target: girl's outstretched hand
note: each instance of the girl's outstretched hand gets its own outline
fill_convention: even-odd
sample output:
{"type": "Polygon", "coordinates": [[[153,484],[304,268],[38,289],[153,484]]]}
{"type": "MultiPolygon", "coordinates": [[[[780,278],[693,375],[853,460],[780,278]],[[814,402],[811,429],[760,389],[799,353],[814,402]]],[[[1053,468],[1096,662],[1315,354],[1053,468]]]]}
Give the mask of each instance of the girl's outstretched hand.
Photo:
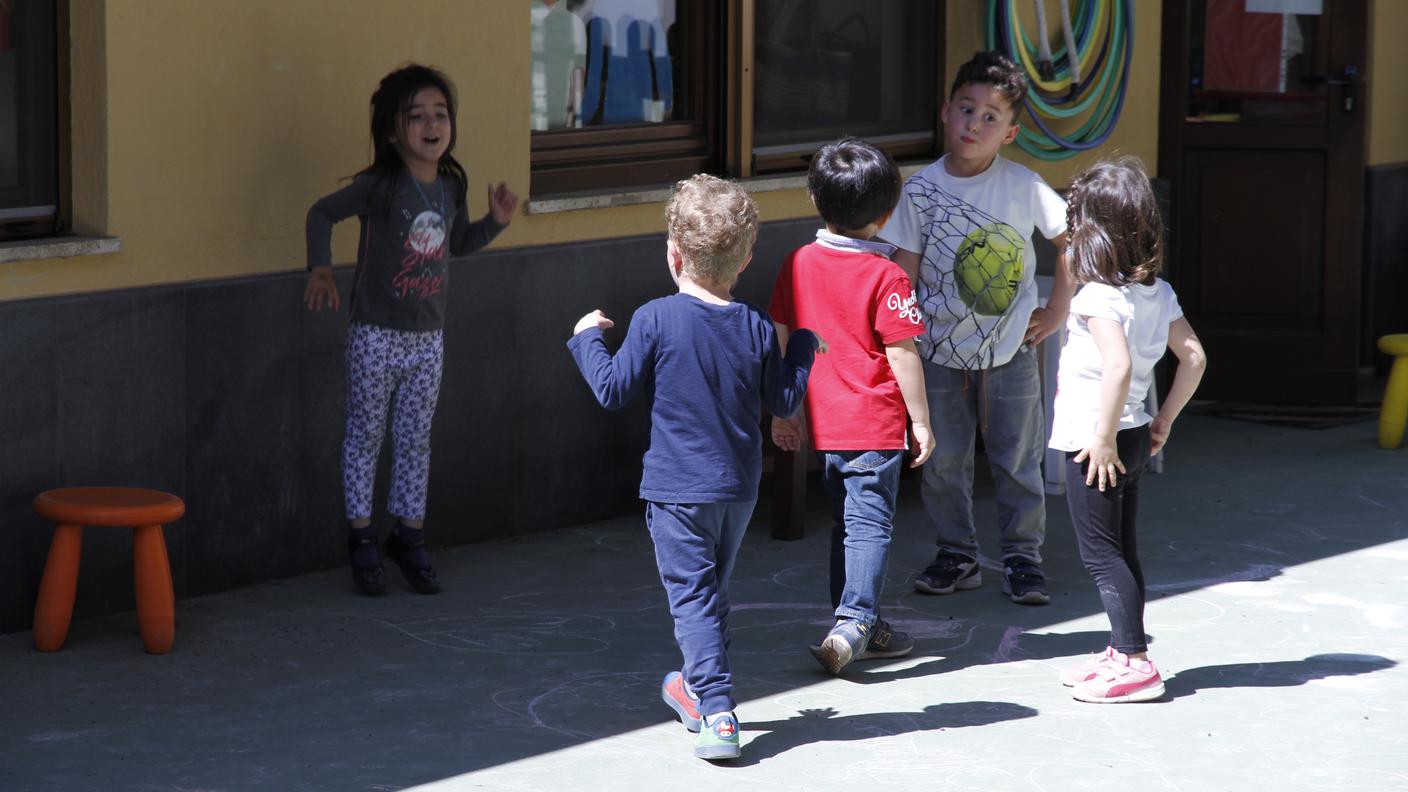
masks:
{"type": "Polygon", "coordinates": [[[1126,470],[1118,456],[1114,443],[1105,439],[1097,438],[1091,445],[1081,451],[1073,458],[1077,464],[1089,458],[1085,486],[1095,486],[1098,478],[1098,489],[1103,492],[1108,486],[1112,488],[1117,484],[1116,470],[1120,474],[1125,474],[1126,470]]]}
{"type": "Polygon", "coordinates": [[[614,322],[605,316],[601,310],[597,309],[583,316],[576,324],[573,332],[573,336],[593,327],[599,328],[603,331],[614,326],[614,322]]]}
{"type": "Polygon", "coordinates": [[[494,221],[500,225],[507,225],[512,219],[518,206],[519,200],[518,196],[508,188],[505,182],[501,182],[496,185],[491,185],[488,189],[488,198],[491,215],[494,221]]]}
{"type": "Polygon", "coordinates": [[[316,267],[310,274],[305,290],[305,303],[310,310],[320,310],[324,308],[330,308],[335,311],[340,308],[340,300],[337,286],[333,277],[331,267],[316,267]]]}

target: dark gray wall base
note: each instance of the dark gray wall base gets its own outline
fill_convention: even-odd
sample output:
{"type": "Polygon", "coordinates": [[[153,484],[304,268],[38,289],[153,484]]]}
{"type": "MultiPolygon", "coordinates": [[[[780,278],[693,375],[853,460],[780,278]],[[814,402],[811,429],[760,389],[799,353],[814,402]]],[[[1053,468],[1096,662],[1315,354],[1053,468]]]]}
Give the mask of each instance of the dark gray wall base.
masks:
{"type": "MultiPolygon", "coordinates": [[[[303,309],[304,275],[292,274],[0,304],[0,438],[0,518],[8,551],[0,555],[0,633],[28,629],[52,528],[31,513],[35,494],[59,486],[124,485],[164,489],[186,499],[187,515],[165,531],[178,599],[342,565],[346,554],[340,477],[345,316],[303,309]]],[[[597,307],[618,321],[613,338],[620,339],[636,306],[672,292],[662,235],[483,253],[455,263],[447,324],[445,374],[432,438],[433,458],[427,533],[431,547],[457,545],[618,516],[641,509],[636,494],[649,425],[643,404],[612,414],[598,407],[564,347],[575,320],[597,307]]],[[[133,608],[130,531],[89,528],[85,532],[76,619],[133,608]]],[[[742,277],[736,296],[764,307],[782,257],[811,239],[818,222],[809,219],[768,224],[761,229],[753,263],[742,277]]],[[[384,500],[389,449],[383,449],[378,505],[384,500]]],[[[351,271],[338,272],[344,298],[351,271]]]]}
{"type": "Polygon", "coordinates": [[[1408,162],[1367,168],[1366,183],[1364,302],[1363,310],[1366,359],[1371,361],[1378,375],[1385,376],[1392,362],[1389,357],[1377,351],[1376,342],[1380,336],[1392,333],[1408,333],[1408,224],[1405,220],[1405,209],[1408,205],[1408,162]]]}

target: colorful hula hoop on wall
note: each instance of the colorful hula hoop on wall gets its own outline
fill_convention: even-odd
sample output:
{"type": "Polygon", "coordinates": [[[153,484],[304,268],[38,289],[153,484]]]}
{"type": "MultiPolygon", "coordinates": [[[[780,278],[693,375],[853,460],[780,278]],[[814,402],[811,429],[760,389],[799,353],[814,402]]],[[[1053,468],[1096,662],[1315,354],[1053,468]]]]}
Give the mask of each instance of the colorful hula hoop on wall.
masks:
{"type": "Polygon", "coordinates": [[[1076,14],[1072,21],[1067,0],[1060,0],[1064,45],[1052,52],[1046,31],[1044,0],[988,0],[986,41],[988,48],[1004,52],[1025,70],[1031,87],[1024,103],[1035,130],[1023,124],[1016,141],[1025,152],[1044,161],[1061,161],[1106,143],[1122,112],[1128,85],[1134,33],[1134,13],[1132,0],[1076,0],[1076,14]],[[1035,3],[1038,28],[1038,43],[1034,45],[1024,29],[1017,5],[1029,1],[1035,3]],[[1077,130],[1064,136],[1053,131],[1049,122],[1085,118],[1077,130]]]}

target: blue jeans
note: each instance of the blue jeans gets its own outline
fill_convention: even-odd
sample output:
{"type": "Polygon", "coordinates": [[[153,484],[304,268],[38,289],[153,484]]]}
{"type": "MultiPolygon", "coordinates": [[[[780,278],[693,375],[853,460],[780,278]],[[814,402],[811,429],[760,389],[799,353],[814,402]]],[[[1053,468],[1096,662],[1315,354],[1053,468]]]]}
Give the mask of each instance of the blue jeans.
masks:
{"type": "Polygon", "coordinates": [[[756,498],[748,501],[686,504],[647,502],[646,522],[654,544],[657,565],[674,621],[674,633],[684,661],[683,676],[700,700],[699,709],[704,716],[730,712],[736,708],[727,650],[730,639],[728,585],[736,557],[753,512],[756,498]]]}
{"type": "Polygon", "coordinates": [[[924,362],[924,371],[931,425],[935,436],[935,450],[923,468],[921,490],[924,507],[936,527],[938,550],[977,559],[978,545],[972,507],[975,431],[980,428],[995,485],[1002,559],[1018,556],[1040,563],[1045,531],[1045,491],[1040,467],[1046,439],[1042,395],[1035,351],[1025,344],[1007,364],[977,371],[966,371],[924,362]]]}
{"type": "Polygon", "coordinates": [[[904,451],[899,450],[877,451],[821,451],[823,485],[831,504],[833,520],[830,565],[831,600],[837,619],[851,619],[868,626],[875,624],[886,568],[904,451]]]}

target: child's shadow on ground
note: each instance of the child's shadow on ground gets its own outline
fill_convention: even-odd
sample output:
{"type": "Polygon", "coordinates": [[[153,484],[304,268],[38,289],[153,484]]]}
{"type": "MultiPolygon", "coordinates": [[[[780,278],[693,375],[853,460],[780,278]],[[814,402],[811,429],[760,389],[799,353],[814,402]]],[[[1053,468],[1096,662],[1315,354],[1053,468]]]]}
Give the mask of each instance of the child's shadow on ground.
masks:
{"type": "MultiPolygon", "coordinates": [[[[841,679],[861,684],[876,684],[948,673],[979,665],[1027,660],[1046,660],[1071,656],[1075,663],[1081,656],[1098,652],[1109,640],[1109,631],[1084,631],[1070,633],[1046,633],[1018,632],[1009,643],[1005,635],[1001,645],[985,651],[972,644],[966,644],[947,654],[920,660],[915,664],[892,670],[883,667],[867,670],[872,661],[860,661],[846,670],[841,679]]],[[[923,654],[917,652],[907,659],[911,662],[923,654]]]]}
{"type": "Polygon", "coordinates": [[[790,749],[814,742],[860,740],[890,736],[911,732],[984,725],[1037,716],[1038,710],[1009,702],[971,701],[931,705],[918,712],[892,712],[839,716],[832,708],[800,710],[797,717],[781,721],[763,722],[749,722],[742,725],[744,732],[765,731],[746,744],[741,759],[730,766],[748,766],[776,756],[790,749]]]}
{"type": "Polygon", "coordinates": [[[1356,654],[1320,654],[1301,660],[1207,666],[1184,670],[1165,680],[1166,698],[1176,698],[1195,695],[1202,690],[1221,688],[1298,686],[1310,681],[1336,676],[1354,676],[1388,669],[1397,665],[1396,661],[1376,655],[1356,654]]]}

